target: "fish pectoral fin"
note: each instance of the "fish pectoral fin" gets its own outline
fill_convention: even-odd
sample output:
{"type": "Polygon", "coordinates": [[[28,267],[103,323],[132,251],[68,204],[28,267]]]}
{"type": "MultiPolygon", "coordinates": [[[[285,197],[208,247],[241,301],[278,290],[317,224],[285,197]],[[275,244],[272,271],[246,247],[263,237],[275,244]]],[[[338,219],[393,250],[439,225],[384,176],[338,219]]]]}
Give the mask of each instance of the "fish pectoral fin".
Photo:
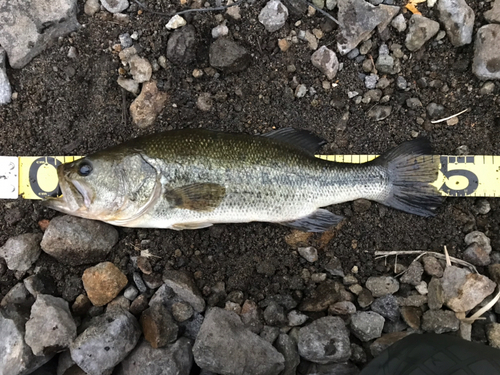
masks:
{"type": "Polygon", "coordinates": [[[311,154],[315,154],[321,147],[327,143],[325,140],[316,135],[309,131],[305,130],[297,130],[293,128],[283,128],[267,133],[262,136],[274,139],[284,142],[288,143],[311,154]]]}
{"type": "Polygon", "coordinates": [[[342,216],[336,215],[325,209],[318,209],[311,214],[302,218],[293,221],[283,222],[278,223],[287,226],[306,232],[323,232],[327,230],[341,222],[345,218],[342,216]]]}
{"type": "Polygon", "coordinates": [[[219,206],[226,193],[225,187],[214,183],[196,183],[165,191],[165,197],[170,204],[175,208],[186,209],[196,211],[212,211],[219,206]]]}
{"type": "Polygon", "coordinates": [[[213,225],[212,223],[202,222],[192,222],[188,223],[185,223],[173,224],[171,228],[171,229],[178,230],[191,230],[205,228],[209,227],[213,225]]]}

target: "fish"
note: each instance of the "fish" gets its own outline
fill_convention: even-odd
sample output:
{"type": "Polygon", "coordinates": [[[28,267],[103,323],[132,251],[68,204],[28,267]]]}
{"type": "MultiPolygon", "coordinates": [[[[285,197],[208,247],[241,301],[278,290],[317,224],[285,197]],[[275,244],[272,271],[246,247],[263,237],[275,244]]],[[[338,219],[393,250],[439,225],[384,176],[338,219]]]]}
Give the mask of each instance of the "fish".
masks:
{"type": "Polygon", "coordinates": [[[326,141],[309,131],[291,128],[283,128],[260,135],[254,135],[198,129],[172,130],[140,137],[95,153],[78,160],[58,166],[57,171],[62,196],[45,199],[44,205],[57,211],[118,226],[141,228],[161,228],[178,230],[206,228],[214,224],[260,222],[276,223],[307,232],[324,232],[340,223],[345,218],[329,211],[325,207],[362,198],[368,199],[405,212],[426,217],[433,217],[443,198],[432,184],[438,176],[439,158],[432,156],[430,142],[424,138],[407,141],[369,162],[358,164],[330,162],[314,156],[326,141]]]}

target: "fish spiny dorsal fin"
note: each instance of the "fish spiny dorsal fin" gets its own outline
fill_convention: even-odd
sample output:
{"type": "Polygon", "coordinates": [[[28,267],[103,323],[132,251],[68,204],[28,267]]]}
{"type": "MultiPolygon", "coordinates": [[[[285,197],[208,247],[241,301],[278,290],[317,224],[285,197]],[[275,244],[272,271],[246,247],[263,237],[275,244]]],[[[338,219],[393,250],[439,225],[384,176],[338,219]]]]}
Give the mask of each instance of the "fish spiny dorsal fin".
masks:
{"type": "Polygon", "coordinates": [[[197,211],[212,211],[219,206],[226,193],[225,187],[212,183],[197,183],[183,186],[173,189],[165,191],[165,197],[173,207],[197,211]]]}
{"type": "Polygon", "coordinates": [[[305,130],[297,130],[293,128],[283,128],[262,135],[262,136],[270,138],[284,142],[290,144],[307,152],[313,155],[323,146],[328,142],[313,133],[309,131],[305,130]]]}

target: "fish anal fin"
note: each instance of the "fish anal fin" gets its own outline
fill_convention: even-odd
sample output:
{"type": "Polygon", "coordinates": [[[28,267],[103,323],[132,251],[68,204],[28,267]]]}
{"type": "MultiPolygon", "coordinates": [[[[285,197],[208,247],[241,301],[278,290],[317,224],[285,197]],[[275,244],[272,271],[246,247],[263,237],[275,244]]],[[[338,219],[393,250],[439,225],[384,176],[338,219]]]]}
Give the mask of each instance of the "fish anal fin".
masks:
{"type": "Polygon", "coordinates": [[[212,223],[202,222],[187,222],[189,223],[185,223],[173,224],[171,228],[171,229],[178,230],[189,230],[200,229],[209,227],[213,225],[212,223]]]}
{"type": "Polygon", "coordinates": [[[322,232],[326,231],[332,227],[335,226],[342,221],[344,217],[336,215],[325,209],[318,209],[309,215],[299,219],[293,221],[283,222],[278,223],[287,226],[306,232],[322,232]]]}
{"type": "Polygon", "coordinates": [[[311,154],[315,154],[321,147],[327,143],[326,141],[313,133],[309,131],[305,130],[299,130],[292,128],[283,128],[267,133],[263,134],[263,136],[281,141],[290,144],[307,152],[311,154]]]}
{"type": "Polygon", "coordinates": [[[165,197],[170,204],[175,208],[186,209],[196,211],[212,211],[219,206],[226,193],[225,187],[214,183],[197,183],[193,184],[187,185],[168,190],[165,193],[165,197]]]}

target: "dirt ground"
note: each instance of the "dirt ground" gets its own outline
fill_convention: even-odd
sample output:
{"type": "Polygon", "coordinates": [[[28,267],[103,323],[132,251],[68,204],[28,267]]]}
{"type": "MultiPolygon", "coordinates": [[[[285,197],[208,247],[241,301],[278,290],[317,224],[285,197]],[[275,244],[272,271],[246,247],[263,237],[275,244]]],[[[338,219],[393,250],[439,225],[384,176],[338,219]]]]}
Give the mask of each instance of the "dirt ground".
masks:
{"type": "MultiPolygon", "coordinates": [[[[162,81],[170,97],[170,103],[152,127],[140,131],[123,113],[134,99],[132,94],[123,92],[116,82],[121,63],[112,48],[121,33],[138,31],[141,35],[137,43],[144,49],[141,55],[151,60],[165,54],[169,31],[164,27],[169,18],[145,12],[138,16],[136,4],[132,6],[129,25],[120,25],[110,16],[87,17],[80,2],[78,18],[83,28],[54,44],[22,70],[7,70],[18,99],[0,108],[0,155],[83,155],[140,135],[168,129],[195,127],[262,134],[272,128],[291,127],[308,129],[329,140],[324,153],[379,153],[412,137],[412,130],[430,138],[437,154],[455,154],[457,146],[468,145],[471,154],[500,154],[500,145],[497,141],[500,131],[499,88],[497,83],[496,95],[479,96],[481,83],[471,72],[473,45],[455,49],[445,37],[443,43],[429,42],[419,51],[403,62],[401,75],[410,83],[422,77],[440,80],[451,88],[445,94],[438,88],[412,86],[410,91],[400,91],[392,84],[392,114],[385,120],[374,123],[368,119],[367,112],[373,104],[355,104],[347,98],[347,91],[367,92],[360,77],[361,65],[343,56],[338,56],[345,68],[337,74],[338,86],[327,91],[322,88],[323,75],[310,62],[311,51],[304,42],[295,45],[285,53],[279,50],[277,40],[288,35],[291,29],[325,28],[323,17],[291,16],[285,27],[276,33],[268,33],[256,19],[265,2],[258,0],[252,4],[242,6],[242,19],[237,21],[226,16],[232,37],[252,54],[251,66],[243,72],[212,77],[206,74],[199,78],[193,78],[192,69],[208,67],[208,48],[212,41],[211,29],[217,25],[214,13],[199,13],[187,19],[197,29],[198,43],[196,62],[186,66],[170,65],[152,74],[154,79],[162,81]],[[445,105],[447,116],[471,107],[457,125],[417,123],[416,118],[422,115],[430,101],[445,105]],[[294,75],[299,82],[316,89],[317,93],[298,99],[284,95],[294,75]],[[205,91],[215,96],[212,110],[204,113],[196,107],[197,96],[205,91]],[[419,111],[409,110],[404,103],[408,97],[419,97],[425,107],[419,111]],[[347,105],[351,114],[345,131],[335,130],[347,105]],[[75,61],[66,56],[70,45],[78,49],[78,57],[75,61]],[[289,64],[295,64],[296,73],[286,71],[289,64]],[[298,28],[293,25],[299,18],[303,22],[298,28]]],[[[119,229],[120,239],[109,259],[125,270],[130,267],[129,257],[146,248],[159,257],[152,260],[156,271],[161,271],[166,266],[196,272],[198,285],[205,291],[222,280],[227,291],[240,290],[256,301],[275,294],[305,295],[313,285],[304,283],[301,276],[303,268],[322,273],[333,256],[338,257],[346,274],[356,265],[361,280],[385,272],[389,266],[374,260],[374,250],[441,250],[445,244],[452,255],[459,255],[466,248],[463,239],[467,232],[478,228],[491,238],[494,251],[500,249],[499,223],[500,215],[498,200],[489,198],[492,208],[488,215],[477,215],[474,198],[452,198],[446,200],[436,217],[428,219],[410,215],[373,203],[366,212],[356,213],[351,202],[331,207],[332,212],[347,216],[346,223],[329,238],[313,235],[306,241],[319,249],[319,262],[308,264],[286,240],[293,230],[278,225],[258,223],[231,225],[217,225],[208,229],[178,232],[167,230],[119,229]]],[[[42,207],[38,201],[0,201],[0,245],[12,236],[29,232],[41,232],[37,221],[54,217],[57,213],[42,207]]],[[[58,291],[62,295],[69,277],[80,277],[85,267],[66,267],[43,253],[35,265],[47,269],[57,281],[58,291]]],[[[490,8],[487,2],[467,1],[476,13],[475,31],[485,23],[481,13],[490,8]]],[[[0,279],[0,299],[16,282],[16,275],[8,270],[0,279]]],[[[147,3],[153,10],[165,12],[182,9],[163,0],[147,3]]],[[[336,47],[336,30],[326,34],[319,44],[336,47]]],[[[404,45],[404,34],[389,28],[389,41],[404,45]]],[[[372,52],[375,59],[382,38],[375,33],[372,52]]],[[[422,6],[423,15],[437,20],[435,12],[422,6]]]]}

